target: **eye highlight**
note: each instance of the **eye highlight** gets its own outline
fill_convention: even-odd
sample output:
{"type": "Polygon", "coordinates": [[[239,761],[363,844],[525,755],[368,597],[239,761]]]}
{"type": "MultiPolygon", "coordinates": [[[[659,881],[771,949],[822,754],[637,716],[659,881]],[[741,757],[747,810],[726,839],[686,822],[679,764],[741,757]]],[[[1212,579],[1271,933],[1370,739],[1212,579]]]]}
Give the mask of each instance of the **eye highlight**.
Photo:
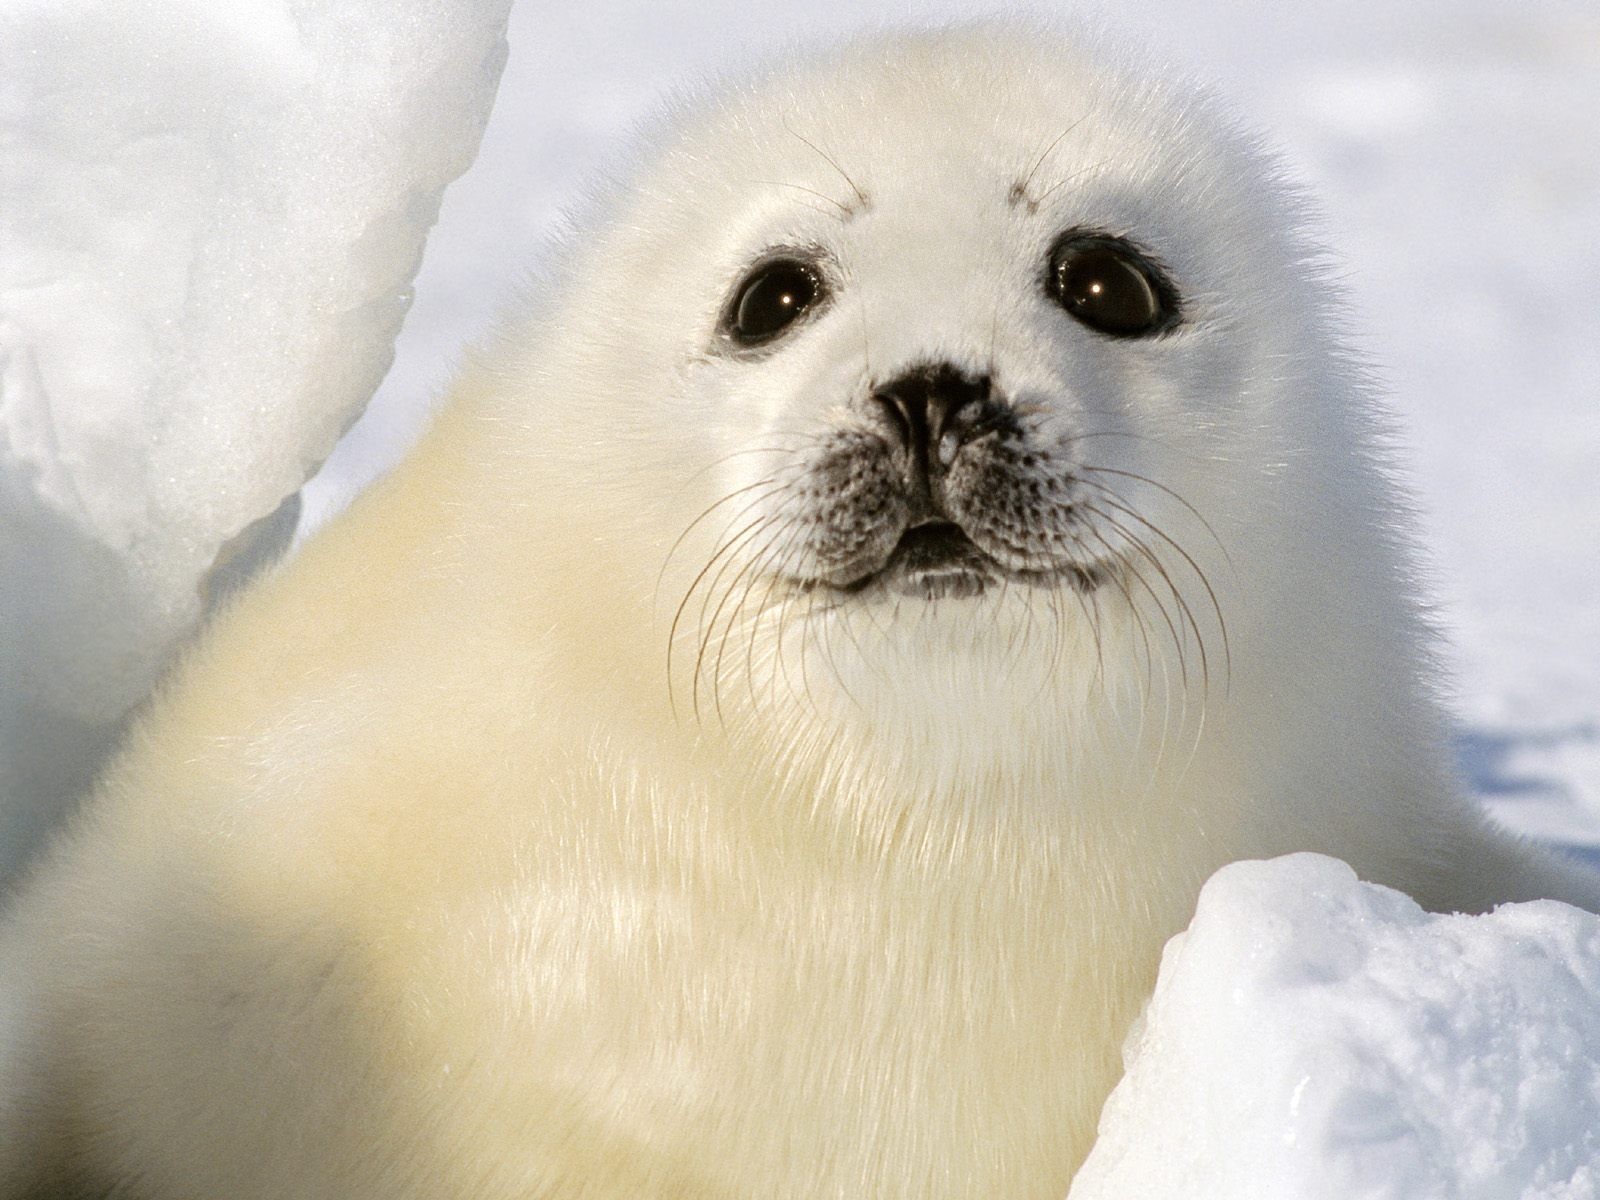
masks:
{"type": "Polygon", "coordinates": [[[1107,336],[1129,338],[1153,336],[1167,331],[1179,318],[1178,292],[1163,271],[1130,243],[1108,235],[1069,230],[1056,241],[1050,256],[1046,284],[1050,296],[1081,324],[1107,336]]]}
{"type": "Polygon", "coordinates": [[[824,299],[826,291],[821,275],[813,265],[795,258],[782,257],[768,260],[756,266],[737,287],[725,312],[722,324],[724,334],[737,345],[743,347],[760,345],[775,339],[824,299]]]}

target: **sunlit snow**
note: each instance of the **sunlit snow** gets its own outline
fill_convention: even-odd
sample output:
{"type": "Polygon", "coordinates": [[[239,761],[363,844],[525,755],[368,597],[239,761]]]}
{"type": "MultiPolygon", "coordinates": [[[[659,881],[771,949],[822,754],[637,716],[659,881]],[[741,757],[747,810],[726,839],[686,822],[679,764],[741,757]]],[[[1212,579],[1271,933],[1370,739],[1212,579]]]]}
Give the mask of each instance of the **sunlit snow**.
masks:
{"type": "Polygon", "coordinates": [[[1129,1044],[1129,1070],[1103,1112],[1100,1139],[1070,1192],[1071,1200],[1589,1200],[1600,1195],[1600,918],[1552,901],[1508,905],[1485,916],[1429,915],[1400,893],[1361,882],[1337,860],[1304,854],[1225,867],[1207,883],[1189,931],[1170,941],[1145,1025],[1129,1044]]]}
{"type": "Polygon", "coordinates": [[[148,691],[161,667],[218,591],[287,541],[297,513],[293,497],[383,379],[442,189],[472,161],[503,61],[507,0],[275,0],[247,5],[196,0],[13,0],[0,10],[0,875],[23,851],[35,827],[81,785],[122,715],[148,691]]]}

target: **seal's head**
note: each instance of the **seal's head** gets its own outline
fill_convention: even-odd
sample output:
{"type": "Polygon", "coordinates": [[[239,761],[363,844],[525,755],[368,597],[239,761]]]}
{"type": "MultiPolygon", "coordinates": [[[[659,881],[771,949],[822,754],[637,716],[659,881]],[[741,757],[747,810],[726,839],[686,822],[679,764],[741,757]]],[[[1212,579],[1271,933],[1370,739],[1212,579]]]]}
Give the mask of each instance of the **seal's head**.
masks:
{"type": "MultiPolygon", "coordinates": [[[[1384,508],[1358,445],[1364,403],[1323,329],[1322,285],[1270,161],[1201,100],[1124,71],[1104,48],[1083,49],[1035,29],[985,27],[856,43],[690,114],[619,199],[575,276],[589,319],[568,377],[590,382],[572,454],[592,474],[609,455],[611,487],[646,486],[619,506],[653,527],[652,571],[672,547],[661,585],[680,697],[722,703],[790,697],[949,726],[1123,700],[1170,717],[1216,701],[1269,645],[1281,602],[1352,610],[1388,568],[1370,565],[1368,518],[1384,508]]],[[[1295,657],[1316,657],[1297,632],[1295,657]]]]}

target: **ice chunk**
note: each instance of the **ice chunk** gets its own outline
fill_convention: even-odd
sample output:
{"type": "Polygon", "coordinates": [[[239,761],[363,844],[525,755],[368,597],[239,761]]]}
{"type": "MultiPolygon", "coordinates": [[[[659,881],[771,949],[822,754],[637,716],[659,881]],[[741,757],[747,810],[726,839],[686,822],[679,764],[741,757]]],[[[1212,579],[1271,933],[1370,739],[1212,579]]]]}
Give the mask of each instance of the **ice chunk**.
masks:
{"type": "Polygon", "coordinates": [[[504,60],[508,0],[264,0],[246,5],[191,0],[11,0],[0,14],[0,873],[21,854],[32,827],[83,780],[121,716],[144,696],[175,645],[197,625],[221,550],[235,563],[267,557],[293,520],[285,504],[328,453],[383,378],[441,191],[474,156],[504,60]]]}
{"type": "Polygon", "coordinates": [[[1591,1200],[1600,1195],[1600,918],[1552,901],[1507,905],[1485,916],[1431,915],[1393,890],[1359,882],[1343,862],[1301,853],[1274,861],[1233,863],[1206,884],[1190,929],[1170,942],[1142,1028],[1129,1039],[1129,1071],[1106,1105],[1097,1144],[1070,1192],[1071,1200],[1249,1200],[1253,1198],[1404,1200],[1591,1200]]]}

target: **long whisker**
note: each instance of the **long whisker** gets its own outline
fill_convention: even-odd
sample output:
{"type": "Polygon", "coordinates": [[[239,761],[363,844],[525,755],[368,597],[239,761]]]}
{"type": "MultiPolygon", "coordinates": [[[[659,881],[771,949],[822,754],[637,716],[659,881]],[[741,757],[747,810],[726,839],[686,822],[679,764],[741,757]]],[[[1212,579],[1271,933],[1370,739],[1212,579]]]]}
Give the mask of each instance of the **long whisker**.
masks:
{"type": "MultiPolygon", "coordinates": [[[[798,697],[800,693],[795,690],[793,681],[789,676],[786,658],[783,653],[783,641],[791,607],[802,593],[800,588],[796,587],[786,592],[780,602],[779,612],[775,621],[775,658],[771,681],[771,695],[776,700],[779,678],[787,686],[791,695],[798,697]]],[[[800,554],[802,548],[798,544],[780,566],[779,570],[787,570],[791,558],[800,554]]]]}
{"type": "MultiPolygon", "coordinates": [[[[1124,503],[1108,500],[1106,503],[1141,523],[1169,545],[1181,556],[1195,574],[1207,594],[1217,619],[1223,643],[1224,655],[1225,685],[1231,680],[1232,668],[1231,643],[1224,614],[1216,593],[1204,571],[1190,553],[1158,526],[1124,503]]],[[[1096,484],[1102,491],[1111,492],[1106,485],[1096,484]]],[[[1197,637],[1200,631],[1196,625],[1197,637]]]]}
{"type": "MultiPolygon", "coordinates": [[[[834,623],[842,625],[855,651],[857,661],[868,667],[881,682],[888,683],[888,677],[880,662],[876,657],[868,655],[862,644],[856,628],[856,623],[847,612],[834,623]]],[[[880,636],[879,646],[885,633],[873,615],[874,628],[880,636]]],[[[826,653],[832,656],[832,646],[830,641],[824,648],[826,653]]],[[[835,676],[839,674],[835,663],[834,668],[835,676]]]]}
{"type": "Polygon", "coordinates": [[[724,721],[721,703],[721,688],[724,661],[729,638],[753,587],[760,579],[760,568],[764,565],[771,550],[783,540],[794,527],[799,518],[790,514],[748,559],[745,565],[729,583],[728,588],[711,617],[708,629],[708,637],[713,636],[720,613],[733,594],[744,583],[743,591],[731,610],[725,623],[712,669],[713,702],[720,721],[724,721]]]}
{"type": "MultiPolygon", "coordinates": [[[[1154,652],[1143,607],[1134,601],[1131,593],[1120,578],[1120,573],[1113,574],[1126,603],[1128,611],[1138,630],[1144,654],[1145,682],[1135,747],[1136,753],[1143,746],[1149,731],[1150,698],[1155,689],[1154,673],[1158,664],[1162,674],[1162,713],[1151,770],[1158,773],[1165,758],[1171,728],[1173,699],[1167,658],[1154,652]]],[[[1126,556],[1117,552],[1100,532],[1091,525],[1088,531],[1112,557],[1121,561],[1148,594],[1167,627],[1178,657],[1183,711],[1187,712],[1189,691],[1188,686],[1187,657],[1184,640],[1160,596],[1126,556]]],[[[1146,559],[1151,557],[1148,547],[1134,538],[1134,546],[1146,559]]],[[[1105,515],[1090,509],[1103,520],[1105,515]]],[[[1098,592],[1094,597],[1098,607],[1098,592]]]]}
{"type": "Polygon", "coordinates": [[[666,572],[673,558],[691,532],[717,509],[741,496],[759,488],[769,489],[731,519],[735,522],[746,512],[757,505],[772,490],[779,486],[774,478],[769,477],[737,489],[709,505],[684,528],[667,552],[658,573],[653,592],[653,606],[659,603],[661,586],[666,572]]]}
{"type": "MultiPolygon", "coordinates": [[[[1108,685],[1105,670],[1104,647],[1102,632],[1098,618],[1098,613],[1091,614],[1089,603],[1082,592],[1072,588],[1072,593],[1090,626],[1095,645],[1097,666],[1095,675],[1104,696],[1108,685]]],[[[1056,662],[1064,649],[1065,639],[1063,635],[1052,659],[1052,665],[1056,662]]]]}
{"type": "MultiPolygon", "coordinates": [[[[807,621],[807,628],[815,631],[823,656],[841,692],[850,703],[860,710],[864,708],[845,680],[836,660],[831,640],[832,629],[841,622],[833,621],[807,621]]],[[[807,698],[815,708],[815,702],[811,699],[807,680],[807,698]]],[[[802,670],[804,679],[805,663],[802,657],[802,670]]]]}
{"type": "MultiPolygon", "coordinates": [[[[1150,596],[1172,636],[1174,648],[1178,655],[1181,675],[1186,691],[1188,677],[1184,640],[1180,637],[1177,626],[1160,597],[1134,565],[1116,551],[1099,531],[1089,526],[1088,531],[1106,550],[1113,558],[1122,560],[1150,596]]],[[[1112,571],[1111,575],[1141,629],[1146,667],[1146,700],[1153,685],[1153,652],[1140,614],[1140,607],[1134,600],[1130,591],[1120,576],[1120,572],[1112,571]]],[[[1090,506],[1090,511],[1104,520],[1104,516],[1090,506]]],[[[1149,557],[1148,551],[1144,550],[1145,556],[1149,557]]]]}
{"type": "Polygon", "coordinates": [[[767,436],[788,437],[795,439],[791,445],[759,446],[743,448],[715,458],[684,478],[678,489],[681,492],[707,473],[738,457],[756,454],[790,454],[807,439],[804,435],[797,433],[792,434],[776,433],[767,436]]]}
{"type": "MultiPolygon", "coordinates": [[[[1146,476],[1128,470],[1089,465],[1080,465],[1079,470],[1130,478],[1162,491],[1180,504],[1196,518],[1211,536],[1230,568],[1236,570],[1226,545],[1209,522],[1197,508],[1175,490],[1146,476]]],[[[1099,487],[1126,503],[1126,498],[1103,483],[1098,483],[1099,487]]]]}
{"type": "Polygon", "coordinates": [[[1031,203],[1036,207],[1040,205],[1054,192],[1084,176],[1100,170],[1111,163],[1112,159],[1105,159],[1081,170],[1054,183],[1038,196],[1032,199],[1031,203]]]}
{"type": "MultiPolygon", "coordinates": [[[[785,615],[789,604],[799,589],[788,577],[789,567],[805,553],[805,544],[798,539],[768,572],[767,586],[756,609],[757,617],[770,609],[774,592],[780,587],[788,588],[780,603],[778,615],[774,625],[775,648],[774,677],[781,666],[783,629],[785,615]]],[[[755,649],[760,623],[753,619],[749,625],[749,637],[747,642],[745,675],[752,705],[759,708],[760,700],[755,690],[755,649]]]]}
{"type": "MultiPolygon", "coordinates": [[[[692,683],[691,696],[694,711],[698,719],[700,686],[705,660],[715,628],[716,618],[731,593],[723,592],[709,623],[706,617],[713,600],[719,593],[722,580],[740,561],[738,550],[744,549],[786,517],[781,510],[758,518],[745,528],[737,540],[727,548],[734,552],[722,555],[723,561],[705,590],[697,620],[697,627],[701,633],[692,683]]],[[[750,559],[736,571],[734,583],[741,577],[750,559]]]]}
{"type": "MultiPolygon", "coordinates": [[[[1193,630],[1200,655],[1203,690],[1209,691],[1210,681],[1209,659],[1204,636],[1191,608],[1164,565],[1145,542],[1126,526],[1095,505],[1088,505],[1089,509],[1128,540],[1164,580],[1188,625],[1193,630]]],[[[1129,560],[1130,567],[1150,591],[1154,599],[1155,593],[1129,560]]],[[[1183,681],[1186,691],[1188,686],[1186,670],[1183,681]]]]}
{"type": "Polygon", "coordinates": [[[792,189],[810,194],[824,201],[838,209],[842,219],[847,219],[853,214],[853,210],[847,205],[815,189],[796,184],[769,180],[750,180],[749,182],[759,185],[792,189]]]}
{"type": "MultiPolygon", "coordinates": [[[[679,627],[690,603],[699,587],[720,560],[735,552],[738,545],[764,522],[774,518],[769,514],[754,519],[722,543],[709,557],[689,585],[678,605],[670,625],[667,642],[667,674],[669,690],[669,701],[676,719],[676,702],[672,681],[674,677],[672,668],[679,627]]],[[[699,672],[699,661],[697,657],[696,670],[696,680],[699,672]]],[[[758,500],[743,510],[747,512],[758,500]]]]}
{"type": "Polygon", "coordinates": [[[785,117],[782,122],[785,130],[805,144],[822,158],[843,178],[854,194],[862,209],[869,207],[869,201],[867,196],[854,180],[840,165],[834,158],[825,152],[815,143],[797,131],[789,124],[785,117]]]}
{"type": "MultiPolygon", "coordinates": [[[[729,535],[729,531],[750,512],[760,506],[771,492],[763,491],[729,518],[717,547],[691,583],[684,597],[684,603],[692,593],[718,558],[727,552],[745,530],[729,535]]],[[[682,542],[684,535],[680,535],[664,561],[662,571],[658,572],[657,587],[658,591],[667,564],[682,542]]],[[[681,614],[682,602],[680,608],[674,619],[674,625],[681,614]]],[[[696,521],[704,518],[710,510],[706,511],[696,521]]],[[[744,529],[751,528],[747,524],[744,529]]],[[[776,490],[776,483],[772,490],[776,490]]]]}
{"type": "Polygon", "coordinates": [[[1065,138],[1087,119],[1087,114],[1070,124],[1047,145],[1037,158],[1027,174],[1016,187],[1014,194],[1036,206],[1038,201],[1028,196],[1028,190],[1038,172],[1050,155],[1065,138]]]}
{"type": "MultiPolygon", "coordinates": [[[[1077,603],[1092,633],[1096,657],[1096,681],[1104,698],[1109,695],[1104,653],[1104,640],[1096,601],[1095,611],[1091,612],[1083,590],[1072,586],[1069,590],[1077,603]]],[[[1065,650],[1066,638],[1063,628],[1064,618],[1058,596],[1058,589],[1050,589],[1047,593],[1050,597],[1053,618],[1057,624],[1058,634],[1053,644],[1050,658],[1051,670],[1059,662],[1065,650]]],[[[1049,536],[1053,543],[1064,548],[1070,557],[1079,557],[1085,552],[1080,529],[1069,529],[1052,532],[1049,536]]],[[[1108,557],[1116,558],[1114,552],[1106,545],[1108,557]]],[[[1142,619],[1135,614],[1140,623],[1142,632],[1142,619]]]]}

